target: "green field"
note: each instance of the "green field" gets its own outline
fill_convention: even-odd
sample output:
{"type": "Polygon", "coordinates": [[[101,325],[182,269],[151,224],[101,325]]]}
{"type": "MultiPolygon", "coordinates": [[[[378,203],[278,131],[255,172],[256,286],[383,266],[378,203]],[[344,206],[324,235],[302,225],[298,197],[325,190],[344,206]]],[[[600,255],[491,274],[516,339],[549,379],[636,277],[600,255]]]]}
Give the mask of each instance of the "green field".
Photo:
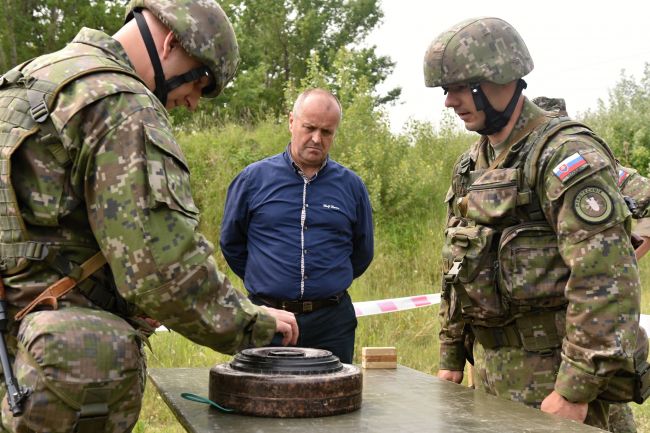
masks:
{"type": "MultiPolygon", "coordinates": [[[[365,122],[363,118],[348,115],[338,137],[334,158],[356,170],[364,179],[369,188],[375,213],[376,239],[375,258],[369,270],[352,285],[351,294],[354,302],[440,292],[439,261],[445,212],[443,202],[453,161],[471,139],[463,134],[432,130],[422,125],[415,125],[403,136],[391,138],[381,123],[365,122]]],[[[289,138],[284,124],[265,122],[253,130],[232,125],[205,132],[185,131],[180,138],[192,171],[194,194],[202,213],[201,229],[216,245],[226,189],[231,179],[245,165],[262,157],[282,151],[289,138]]],[[[435,373],[438,365],[437,320],[437,306],[402,312],[360,318],[355,350],[357,363],[363,346],[396,346],[399,363],[427,373],[435,373]]],[[[148,367],[210,367],[230,358],[190,342],[178,334],[172,332],[154,335],[151,339],[153,351],[148,353],[148,367]]],[[[149,383],[143,409],[135,432],[180,432],[184,431],[149,383]]],[[[650,432],[650,409],[633,404],[640,432],[650,432]]],[[[642,281],[650,281],[650,259],[642,265],[642,281]]],[[[643,300],[642,312],[650,314],[650,302],[647,293],[643,300]]],[[[223,259],[218,251],[216,256],[221,270],[228,271],[223,259]]],[[[227,272],[234,284],[241,289],[241,281],[227,272]]]]}

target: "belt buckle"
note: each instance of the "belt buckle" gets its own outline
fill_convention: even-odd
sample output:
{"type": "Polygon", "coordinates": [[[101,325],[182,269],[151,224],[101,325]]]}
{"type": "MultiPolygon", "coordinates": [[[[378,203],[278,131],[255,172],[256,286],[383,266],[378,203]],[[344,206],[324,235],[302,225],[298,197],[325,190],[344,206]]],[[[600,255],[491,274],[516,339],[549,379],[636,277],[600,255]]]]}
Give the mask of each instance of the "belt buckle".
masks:
{"type": "Polygon", "coordinates": [[[311,312],[313,309],[313,305],[312,301],[304,301],[302,305],[302,311],[306,313],[309,312],[311,312]]]}

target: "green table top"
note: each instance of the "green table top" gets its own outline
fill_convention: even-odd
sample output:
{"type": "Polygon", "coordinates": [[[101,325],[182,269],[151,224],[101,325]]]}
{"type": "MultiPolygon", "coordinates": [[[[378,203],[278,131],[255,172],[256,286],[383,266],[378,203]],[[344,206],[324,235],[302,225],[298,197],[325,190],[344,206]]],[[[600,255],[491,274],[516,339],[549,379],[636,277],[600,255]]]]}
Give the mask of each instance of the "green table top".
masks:
{"type": "Polygon", "coordinates": [[[208,397],[209,368],[199,368],[150,369],[148,375],[163,399],[186,430],[193,433],[227,432],[232,433],[319,433],[357,432],[378,433],[384,432],[413,433],[443,432],[448,433],[506,433],[537,432],[541,433],[598,432],[602,430],[553,416],[517,403],[502,399],[402,366],[395,369],[363,370],[363,400],[361,409],[355,412],[329,417],[293,419],[264,418],[220,413],[207,405],[189,401],[180,397],[181,392],[189,392],[208,397]]]}

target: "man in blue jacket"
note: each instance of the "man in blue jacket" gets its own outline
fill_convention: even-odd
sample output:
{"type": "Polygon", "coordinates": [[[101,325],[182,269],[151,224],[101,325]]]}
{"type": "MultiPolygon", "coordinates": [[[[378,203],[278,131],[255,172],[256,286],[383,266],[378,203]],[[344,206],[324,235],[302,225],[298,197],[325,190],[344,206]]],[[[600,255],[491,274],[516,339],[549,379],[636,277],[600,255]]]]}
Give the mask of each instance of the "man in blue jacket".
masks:
{"type": "MultiPolygon", "coordinates": [[[[296,314],[300,332],[297,346],[327,349],[346,363],[352,363],[355,331],[357,323],[353,306],[347,290],[351,283],[367,269],[373,257],[373,235],[372,214],[367,190],[361,179],[353,172],[327,157],[342,116],[340,102],[330,93],[321,89],[309,89],[298,97],[289,116],[291,141],[284,152],[249,165],[237,176],[229,187],[221,231],[221,249],[230,267],[241,278],[254,303],[287,310],[296,314]]],[[[281,343],[277,334],[272,344],[281,343]]]]}

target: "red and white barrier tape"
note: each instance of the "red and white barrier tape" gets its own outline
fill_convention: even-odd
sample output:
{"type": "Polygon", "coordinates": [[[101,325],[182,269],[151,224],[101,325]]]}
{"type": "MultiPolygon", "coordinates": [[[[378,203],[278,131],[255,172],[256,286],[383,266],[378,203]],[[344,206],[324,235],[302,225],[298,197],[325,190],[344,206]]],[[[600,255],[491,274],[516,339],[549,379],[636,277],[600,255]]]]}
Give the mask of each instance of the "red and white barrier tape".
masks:
{"type": "MultiPolygon", "coordinates": [[[[430,294],[381,300],[355,302],[353,304],[355,311],[356,317],[360,317],[395,312],[424,307],[440,303],[440,293],[430,294]]],[[[642,314],[640,318],[640,325],[650,333],[650,315],[642,314]]],[[[169,331],[164,326],[160,326],[156,331],[169,331]]]]}
{"type": "Polygon", "coordinates": [[[388,313],[423,307],[441,303],[440,302],[440,293],[435,294],[430,294],[390,299],[378,300],[373,301],[355,302],[353,304],[355,311],[357,317],[388,313]]]}
{"type": "MultiPolygon", "coordinates": [[[[370,301],[360,302],[353,303],[357,317],[387,313],[423,307],[440,303],[440,293],[432,294],[408,297],[370,301]]],[[[650,315],[641,314],[640,319],[640,326],[650,333],[650,315]]]]}

